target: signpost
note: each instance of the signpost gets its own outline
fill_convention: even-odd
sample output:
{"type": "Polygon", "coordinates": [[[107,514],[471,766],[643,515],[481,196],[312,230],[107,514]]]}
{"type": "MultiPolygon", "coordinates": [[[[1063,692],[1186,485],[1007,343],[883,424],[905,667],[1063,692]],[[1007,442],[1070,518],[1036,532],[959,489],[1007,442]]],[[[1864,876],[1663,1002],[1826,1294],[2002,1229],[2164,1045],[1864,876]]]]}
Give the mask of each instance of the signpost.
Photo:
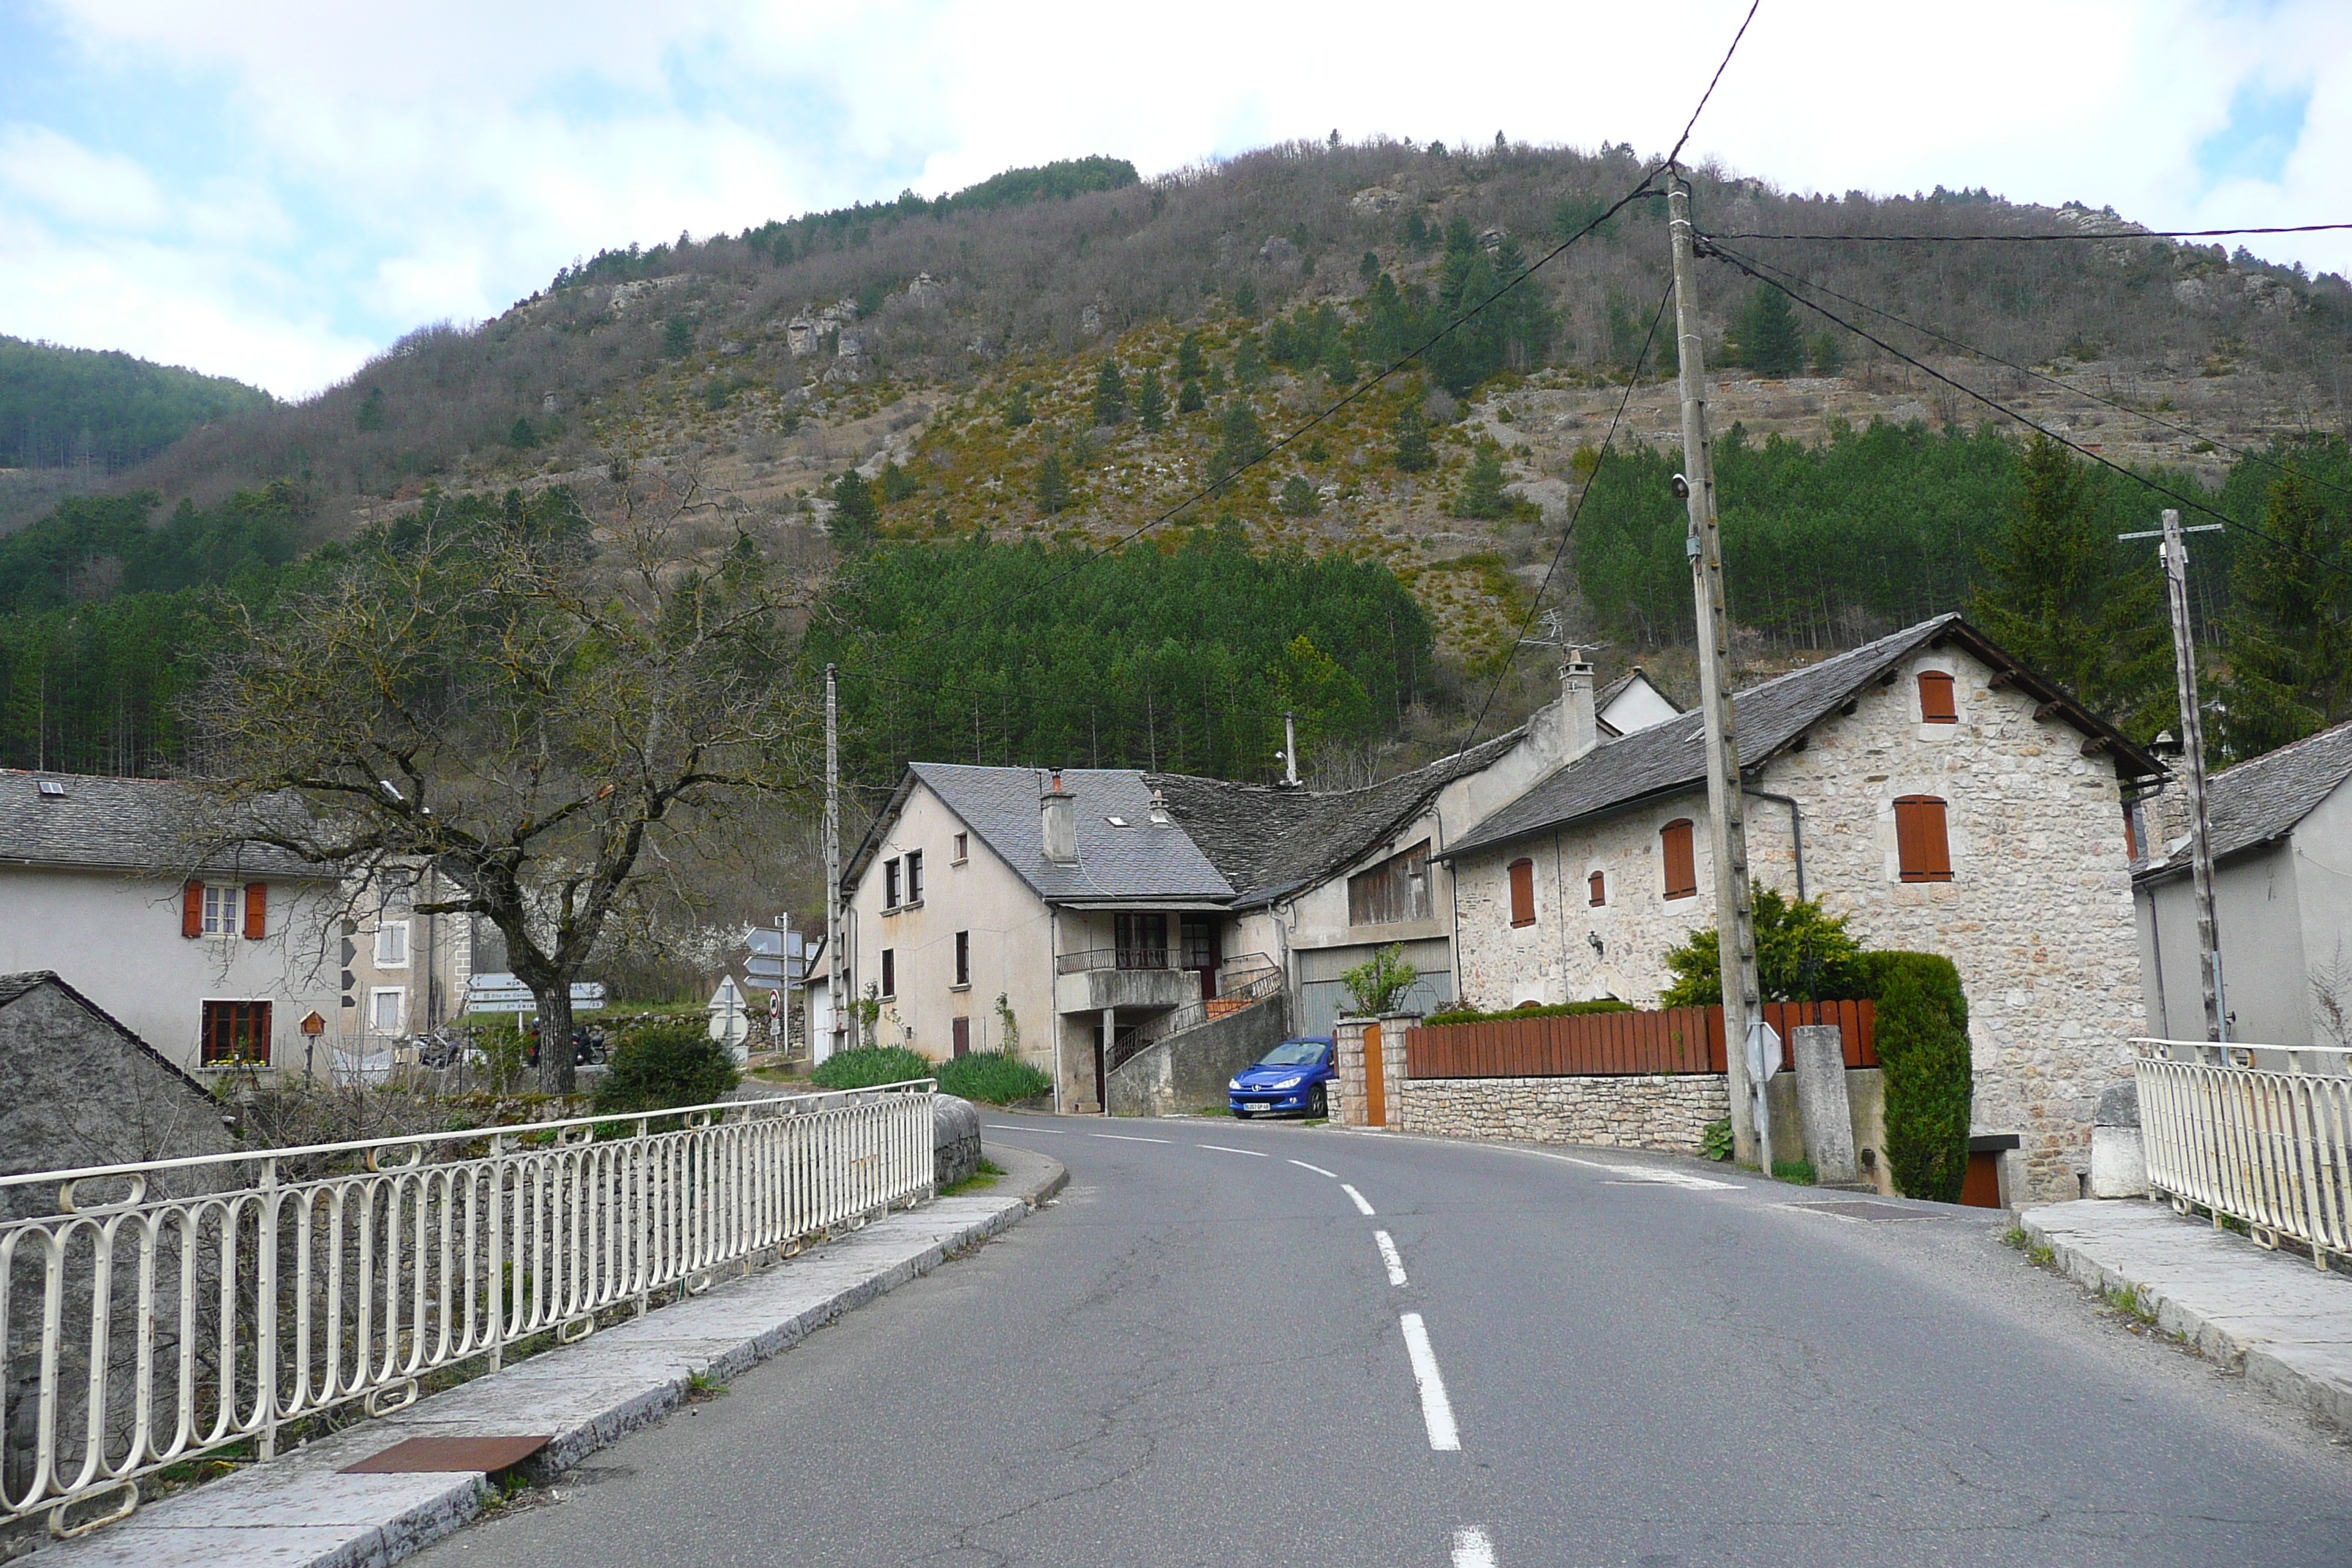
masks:
{"type": "MultiPolygon", "coordinates": [[[[465,1010],[469,1013],[491,1013],[536,1014],[537,1004],[529,989],[511,973],[477,973],[469,982],[465,1010]]],[[[574,982],[570,990],[574,1009],[596,1009],[604,1006],[607,994],[602,983],[574,982]]]]}
{"type": "Polygon", "coordinates": [[[751,1027],[747,1008],[747,997],[732,975],[724,975],[705,1007],[710,1016],[709,1033],[711,1039],[727,1046],[739,1064],[748,1058],[747,1042],[751,1027]]]}

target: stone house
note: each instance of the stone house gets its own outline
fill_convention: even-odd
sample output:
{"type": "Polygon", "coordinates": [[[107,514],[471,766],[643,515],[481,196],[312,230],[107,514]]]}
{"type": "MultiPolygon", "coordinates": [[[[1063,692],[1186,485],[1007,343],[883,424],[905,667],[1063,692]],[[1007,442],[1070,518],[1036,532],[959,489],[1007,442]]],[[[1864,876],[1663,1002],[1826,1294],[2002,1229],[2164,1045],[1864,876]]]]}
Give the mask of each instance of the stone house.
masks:
{"type": "MultiPolygon", "coordinates": [[[[1450,869],[1429,859],[1430,848],[1522,791],[1614,721],[1630,728],[1673,708],[1638,670],[1595,697],[1589,667],[1579,665],[1559,700],[1524,728],[1365,790],[1323,792],[1119,769],[1035,769],[913,763],[843,872],[843,949],[823,977],[828,996],[878,1005],[877,1043],[908,1046],[936,1058],[1004,1047],[1011,1023],[1023,1055],[1055,1078],[1064,1106],[1099,1106],[1119,1075],[1153,1084],[1112,1107],[1150,1112],[1216,1099],[1233,1066],[1289,1033],[1328,1033],[1340,1007],[1340,974],[1385,945],[1401,944],[1427,978],[1417,995],[1432,1006],[1453,996],[1450,869]],[[1279,1008],[1247,1006],[1279,995],[1279,1008]]],[[[845,1040],[856,1027],[845,1016],[833,1038],[845,1040]]]]}
{"type": "Polygon", "coordinates": [[[351,1054],[371,1057],[462,1016],[474,969],[475,921],[471,916],[419,912],[419,908],[454,896],[446,878],[433,866],[408,866],[345,889],[345,914],[336,943],[340,979],[336,1031],[351,1054]]]}
{"type": "MultiPolygon", "coordinates": [[[[2352,1045],[2352,724],[2348,722],[2242,763],[2208,778],[2208,799],[2224,1010],[2231,1040],[2291,1046],[2352,1045]]],[[[2135,804],[2136,841],[2143,853],[2133,879],[2147,1033],[2160,1038],[2203,1039],[2206,1029],[2184,790],[2170,788],[2141,796],[2135,804]]]]}
{"type": "MultiPolygon", "coordinates": [[[[1819,899],[1868,948],[1939,952],[1957,963],[1969,1001],[1977,1133],[2017,1135],[2007,1190],[2043,1199],[2075,1196],[2088,1160],[2090,1117],[2100,1090],[2128,1074],[2129,1038],[2141,1029],[2141,966],[2131,918],[2131,866],[2123,799],[2126,784],[2163,772],[2158,761],[1956,616],[1943,616],[1736,695],[1751,876],[1785,892],[1819,899]]],[[[1487,1008],[1612,996],[1648,1006],[1668,981],[1664,953],[1715,921],[1701,714],[1693,712],[1620,739],[1603,739],[1469,829],[1442,853],[1454,868],[1457,994],[1487,1008]]]]}
{"type": "Polygon", "coordinates": [[[335,963],[341,901],[335,875],[265,847],[211,853],[196,850],[189,787],[168,781],[0,771],[0,972],[52,971],[176,1066],[195,1074],[257,1068],[299,1068],[338,1010],[335,963]]]}

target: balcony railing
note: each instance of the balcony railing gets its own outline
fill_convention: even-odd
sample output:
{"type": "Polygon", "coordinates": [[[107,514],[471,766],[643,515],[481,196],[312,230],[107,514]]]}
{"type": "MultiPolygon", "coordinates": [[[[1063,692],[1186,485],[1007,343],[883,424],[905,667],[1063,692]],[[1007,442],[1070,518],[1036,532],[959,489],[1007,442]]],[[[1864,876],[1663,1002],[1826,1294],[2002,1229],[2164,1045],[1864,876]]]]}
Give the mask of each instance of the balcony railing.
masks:
{"type": "Polygon", "coordinates": [[[1170,967],[1171,949],[1163,945],[1151,947],[1099,948],[1059,954],[1056,961],[1056,973],[1066,974],[1112,970],[1163,970],[1170,967]]]}
{"type": "Polygon", "coordinates": [[[2201,1205],[2219,1226],[2225,1216],[2244,1222],[2255,1241],[2270,1247],[2287,1237],[2309,1246],[2317,1267],[2326,1269],[2329,1254],[2352,1255],[2352,1052],[2341,1047],[2288,1047],[2137,1039],[2136,1076],[2148,1184],[2181,1212],[2201,1205]],[[2284,1071],[2252,1066],[2257,1053],[2286,1058],[2284,1071]]]}

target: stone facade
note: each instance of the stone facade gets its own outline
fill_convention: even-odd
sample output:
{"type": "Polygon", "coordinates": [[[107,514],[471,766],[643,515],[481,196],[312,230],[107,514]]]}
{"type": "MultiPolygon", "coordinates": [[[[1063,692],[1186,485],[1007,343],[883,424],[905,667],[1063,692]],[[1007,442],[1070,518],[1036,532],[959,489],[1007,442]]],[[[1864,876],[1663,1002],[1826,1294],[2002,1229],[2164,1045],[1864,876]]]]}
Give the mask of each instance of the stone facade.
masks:
{"type": "Polygon", "coordinates": [[[1435,1135],[1650,1149],[1697,1154],[1706,1125],[1729,1116],[1724,1079],[1718,1074],[1593,1077],[1441,1079],[1405,1080],[1394,1121],[1400,1131],[1435,1135]]]}
{"type": "MultiPolygon", "coordinates": [[[[1970,1005],[1976,1131],[2020,1133],[2012,1189],[2039,1202],[2074,1197],[2088,1163],[2091,1110],[2102,1089],[2130,1073],[2127,1040],[2141,1028],[2140,973],[2120,789],[2113,762],[2083,753],[2084,736],[1958,647],[1924,647],[1764,766],[1753,787],[1793,797],[1801,815],[1806,891],[1843,916],[1864,947],[1943,952],[1958,965],[1970,1005]],[[1893,803],[1908,795],[1946,800],[1951,880],[1900,881],[1893,803]],[[1921,722],[1917,675],[1930,669],[1953,675],[1958,722],[1921,722]]],[[[1705,791],[1696,788],[1482,850],[1455,865],[1459,994],[1486,1008],[1612,995],[1648,1006],[1666,982],[1665,952],[1715,922],[1705,791]],[[1694,824],[1697,893],[1671,900],[1664,896],[1660,829],[1685,817],[1694,824]],[[1537,914],[1532,925],[1511,926],[1508,866],[1531,860],[1537,914]],[[1588,877],[1603,874],[1604,903],[1590,903],[1588,877]]],[[[1796,890],[1790,807],[1751,796],[1746,815],[1752,876],[1790,894],[1796,890]]]]}
{"type": "Polygon", "coordinates": [[[1370,1126],[1368,1099],[1366,1034],[1376,1022],[1380,1027],[1383,1085],[1384,1126],[1400,1126],[1400,1106],[1407,1085],[1405,1036],[1421,1019],[1418,1014],[1386,1015],[1378,1019],[1341,1018],[1334,1027],[1337,1075],[1328,1102],[1330,1121],[1347,1126],[1370,1126]]]}

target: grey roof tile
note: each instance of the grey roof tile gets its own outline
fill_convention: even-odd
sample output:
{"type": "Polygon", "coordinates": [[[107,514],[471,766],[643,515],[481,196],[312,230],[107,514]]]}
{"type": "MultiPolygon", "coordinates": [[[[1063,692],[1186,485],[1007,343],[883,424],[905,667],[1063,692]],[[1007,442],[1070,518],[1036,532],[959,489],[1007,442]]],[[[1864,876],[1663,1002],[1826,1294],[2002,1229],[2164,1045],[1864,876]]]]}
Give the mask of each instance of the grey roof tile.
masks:
{"type": "MultiPolygon", "coordinates": [[[[2344,723],[2210,775],[2206,786],[2212,853],[2216,859],[2269,842],[2289,832],[2352,773],[2352,723],[2344,723]]],[[[2193,854],[2186,842],[2166,860],[2139,873],[2145,879],[2163,879],[2189,869],[2193,854]]]]}
{"type": "Polygon", "coordinates": [[[331,879],[333,874],[275,848],[249,845],[228,859],[214,855],[196,866],[198,837],[191,826],[197,795],[189,784],[174,781],[0,770],[0,863],[134,870],[177,877],[192,870],[236,872],[244,875],[331,879]],[[46,779],[64,785],[62,797],[42,796],[37,785],[46,779]]]}
{"type": "Polygon", "coordinates": [[[919,763],[909,769],[1045,899],[1055,902],[1134,899],[1232,900],[1236,890],[1179,825],[1155,826],[1150,820],[1151,785],[1135,770],[1064,769],[1064,786],[1074,797],[1078,858],[1069,867],[1048,862],[1043,855],[1040,803],[1049,779],[1045,770],[919,763]],[[1113,826],[1110,816],[1121,817],[1127,826],[1113,826]]]}

